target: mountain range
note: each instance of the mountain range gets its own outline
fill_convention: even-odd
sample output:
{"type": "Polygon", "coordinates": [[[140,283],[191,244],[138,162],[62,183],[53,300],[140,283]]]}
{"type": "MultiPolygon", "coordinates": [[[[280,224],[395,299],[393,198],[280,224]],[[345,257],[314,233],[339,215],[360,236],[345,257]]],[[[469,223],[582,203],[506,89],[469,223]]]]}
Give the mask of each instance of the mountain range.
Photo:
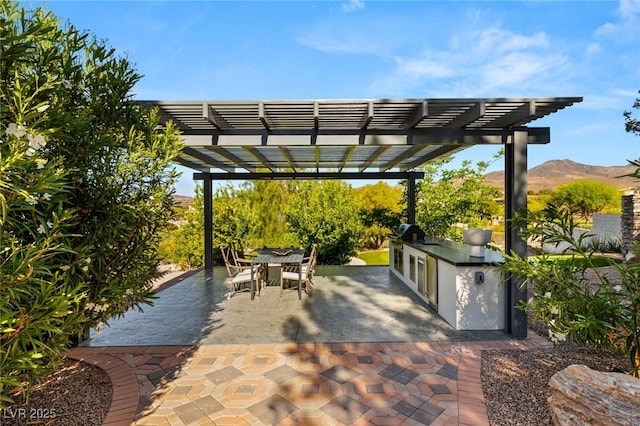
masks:
{"type": "MultiPolygon", "coordinates": [[[[621,177],[635,172],[636,167],[632,165],[618,166],[598,166],[582,164],[566,159],[561,160],[550,160],[528,170],[528,190],[532,192],[538,192],[542,190],[552,190],[563,184],[574,182],[578,180],[595,180],[610,184],[621,190],[627,190],[631,189],[640,190],[640,180],[629,177],[621,177]]],[[[485,184],[498,187],[502,189],[504,184],[504,171],[495,171],[485,175],[485,184]]],[[[174,200],[180,205],[187,207],[194,197],[181,195],[173,195],[174,200]]]]}
{"type": "MultiPolygon", "coordinates": [[[[563,184],[570,183],[580,180],[589,180],[600,181],[614,186],[621,190],[640,189],[640,180],[630,177],[623,176],[633,173],[637,169],[634,165],[616,166],[597,166],[582,164],[566,159],[562,160],[550,160],[528,170],[528,190],[532,192],[538,192],[542,190],[552,190],[563,184]]],[[[495,171],[485,175],[485,184],[502,188],[504,183],[504,171],[495,171]]]]}

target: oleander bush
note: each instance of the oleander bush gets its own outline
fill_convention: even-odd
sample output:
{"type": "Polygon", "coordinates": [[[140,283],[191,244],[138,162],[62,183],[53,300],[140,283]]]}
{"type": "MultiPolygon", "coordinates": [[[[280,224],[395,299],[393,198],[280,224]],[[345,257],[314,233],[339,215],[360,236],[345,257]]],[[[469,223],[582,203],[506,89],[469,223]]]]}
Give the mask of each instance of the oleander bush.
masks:
{"type": "Polygon", "coordinates": [[[131,307],[151,302],[150,285],[157,273],[157,248],[159,236],[173,214],[171,197],[176,173],[169,165],[181,148],[180,135],[170,122],[161,127],[157,112],[144,110],[130,99],[131,90],[140,77],[126,59],[118,57],[105,43],[60,21],[53,14],[42,9],[28,10],[11,1],[0,0],[0,285],[0,404],[5,407],[15,392],[23,391],[58,364],[63,352],[77,335],[131,307]]]}
{"type": "MultiPolygon", "coordinates": [[[[640,372],[640,262],[621,262],[597,256],[586,248],[584,240],[590,238],[590,234],[581,234],[576,238],[574,232],[576,226],[571,213],[549,204],[540,214],[530,213],[521,220],[529,226],[522,233],[523,238],[541,241],[545,243],[566,245],[566,251],[570,256],[542,254],[533,259],[521,258],[516,253],[505,254],[505,264],[498,268],[521,281],[523,285],[535,288],[535,292],[521,308],[533,313],[533,318],[549,324],[549,338],[558,344],[571,342],[601,348],[614,348],[625,352],[629,359],[632,373],[637,377],[640,372]],[[618,273],[618,277],[611,277],[600,272],[598,268],[604,266],[613,266],[618,273]]],[[[640,245],[636,244],[633,250],[640,257],[640,245]]]]}

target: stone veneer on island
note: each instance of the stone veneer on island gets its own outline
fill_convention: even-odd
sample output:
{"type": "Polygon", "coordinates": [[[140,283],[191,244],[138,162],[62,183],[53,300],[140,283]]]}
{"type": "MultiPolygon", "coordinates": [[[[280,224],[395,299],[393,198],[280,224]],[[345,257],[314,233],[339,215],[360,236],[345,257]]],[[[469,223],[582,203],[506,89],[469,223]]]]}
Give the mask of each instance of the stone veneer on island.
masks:
{"type": "Polygon", "coordinates": [[[449,240],[426,237],[423,241],[404,241],[401,249],[390,246],[390,259],[400,258],[402,263],[390,261],[390,270],[420,297],[428,303],[441,317],[458,330],[503,330],[505,325],[506,306],[505,287],[501,281],[501,274],[491,266],[503,263],[503,256],[496,251],[486,250],[483,258],[469,256],[470,246],[449,240]]]}

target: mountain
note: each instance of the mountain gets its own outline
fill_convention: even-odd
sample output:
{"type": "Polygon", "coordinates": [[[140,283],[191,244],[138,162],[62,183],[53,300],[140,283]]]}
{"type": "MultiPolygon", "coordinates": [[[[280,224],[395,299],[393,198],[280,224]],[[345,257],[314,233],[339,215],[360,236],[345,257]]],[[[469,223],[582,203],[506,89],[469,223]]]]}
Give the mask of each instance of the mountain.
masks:
{"type": "MultiPolygon", "coordinates": [[[[620,166],[595,166],[578,163],[567,159],[562,160],[551,160],[541,164],[528,170],[528,190],[534,192],[538,192],[544,189],[552,190],[561,184],[570,183],[580,180],[592,180],[604,182],[612,185],[622,190],[633,189],[640,189],[640,181],[630,177],[619,177],[635,172],[636,167],[632,165],[620,166]]],[[[498,171],[489,173],[485,175],[485,184],[502,188],[504,180],[504,171],[498,171]]]]}
{"type": "Polygon", "coordinates": [[[179,205],[183,207],[188,207],[191,203],[193,201],[193,197],[181,195],[173,195],[173,200],[179,205]]]}

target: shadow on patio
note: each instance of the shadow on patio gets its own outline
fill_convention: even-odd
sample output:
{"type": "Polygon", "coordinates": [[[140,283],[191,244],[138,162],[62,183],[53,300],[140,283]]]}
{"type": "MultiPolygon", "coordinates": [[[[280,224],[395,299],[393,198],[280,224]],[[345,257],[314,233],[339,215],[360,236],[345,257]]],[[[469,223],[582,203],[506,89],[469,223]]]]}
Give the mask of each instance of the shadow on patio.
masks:
{"type": "Polygon", "coordinates": [[[362,417],[366,419],[396,417],[400,422],[410,418],[416,421],[455,418],[459,411],[450,403],[456,396],[460,353],[450,342],[510,339],[501,332],[460,332],[453,329],[384,267],[357,267],[323,266],[317,268],[315,292],[311,298],[304,293],[300,301],[295,288],[286,289],[281,297],[276,273],[272,274],[272,284],[251,302],[249,292],[237,293],[227,301],[223,269],[215,269],[213,275],[201,271],[159,292],[154,306],[145,308],[144,314],[133,310],[84,342],[87,350],[98,350],[120,358],[133,369],[140,385],[139,401],[136,412],[137,424],[187,424],[199,420],[232,421],[236,424],[277,424],[286,418],[298,424],[351,423],[362,417]]]}
{"type": "MultiPolygon", "coordinates": [[[[202,271],[158,293],[153,306],[145,307],[144,312],[130,311],[122,318],[110,321],[110,326],[93,335],[83,346],[146,346],[312,342],[383,342],[473,340],[509,338],[501,332],[456,331],[384,267],[319,266],[315,278],[315,291],[312,297],[304,295],[300,301],[294,288],[287,289],[280,295],[279,287],[272,285],[266,287],[260,296],[251,301],[248,292],[239,292],[227,301],[224,270],[216,268],[213,274],[202,271]]],[[[277,282],[276,274],[272,273],[272,284],[277,282]]]]}

